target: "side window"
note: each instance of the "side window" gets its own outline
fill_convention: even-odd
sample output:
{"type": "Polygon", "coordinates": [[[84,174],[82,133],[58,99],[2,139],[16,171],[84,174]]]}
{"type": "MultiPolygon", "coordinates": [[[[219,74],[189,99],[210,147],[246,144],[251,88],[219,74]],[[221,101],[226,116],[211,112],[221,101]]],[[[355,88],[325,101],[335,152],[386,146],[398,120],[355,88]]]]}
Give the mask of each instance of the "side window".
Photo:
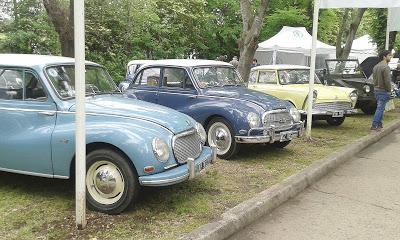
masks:
{"type": "Polygon", "coordinates": [[[42,101],[47,99],[46,95],[42,85],[35,75],[28,71],[12,69],[0,69],[0,99],[13,100],[29,100],[42,101]]]}
{"type": "Polygon", "coordinates": [[[259,77],[259,83],[268,84],[277,84],[277,77],[275,72],[271,71],[262,71],[264,72],[260,72],[259,77]]]}
{"type": "Polygon", "coordinates": [[[146,68],[148,69],[144,69],[137,77],[134,84],[135,85],[154,87],[159,86],[159,84],[161,69],[159,68],[146,68]]]}
{"type": "Polygon", "coordinates": [[[192,83],[186,71],[187,70],[176,68],[165,68],[164,72],[163,85],[164,87],[181,88],[192,89],[194,88],[192,83]]]}
{"type": "Polygon", "coordinates": [[[133,65],[129,65],[128,68],[128,73],[126,74],[130,75],[134,75],[139,67],[140,67],[140,65],[132,64],[133,65]]]}
{"type": "Polygon", "coordinates": [[[257,71],[254,71],[250,73],[249,79],[249,83],[256,83],[257,71]]]}

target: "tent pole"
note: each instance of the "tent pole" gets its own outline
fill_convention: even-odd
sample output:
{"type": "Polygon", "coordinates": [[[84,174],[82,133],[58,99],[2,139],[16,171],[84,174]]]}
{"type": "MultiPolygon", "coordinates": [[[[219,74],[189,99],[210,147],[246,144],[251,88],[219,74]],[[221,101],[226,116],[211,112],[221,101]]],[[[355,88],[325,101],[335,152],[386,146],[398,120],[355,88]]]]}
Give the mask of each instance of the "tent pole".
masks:
{"type": "Polygon", "coordinates": [[[320,4],[320,0],[314,0],[314,5],[313,24],[312,41],[311,58],[310,73],[309,92],[307,100],[307,125],[306,134],[307,138],[311,139],[312,114],[313,95],[314,89],[314,82],[316,63],[316,48],[317,40],[318,28],[319,8],[320,4]]]}
{"type": "Polygon", "coordinates": [[[389,46],[390,30],[390,21],[391,15],[390,17],[391,12],[388,8],[387,19],[386,34],[385,49],[385,50],[389,50],[389,46]]]}
{"type": "Polygon", "coordinates": [[[277,54],[277,50],[274,50],[273,53],[273,63],[271,64],[275,65],[276,64],[277,54]]]}
{"type": "Polygon", "coordinates": [[[86,143],[85,120],[85,40],[84,17],[84,0],[74,0],[74,23],[75,69],[75,81],[76,103],[76,112],[75,116],[76,126],[76,133],[75,137],[76,145],[75,175],[76,179],[76,225],[78,229],[84,229],[86,226],[86,186],[85,182],[86,174],[86,143]]]}

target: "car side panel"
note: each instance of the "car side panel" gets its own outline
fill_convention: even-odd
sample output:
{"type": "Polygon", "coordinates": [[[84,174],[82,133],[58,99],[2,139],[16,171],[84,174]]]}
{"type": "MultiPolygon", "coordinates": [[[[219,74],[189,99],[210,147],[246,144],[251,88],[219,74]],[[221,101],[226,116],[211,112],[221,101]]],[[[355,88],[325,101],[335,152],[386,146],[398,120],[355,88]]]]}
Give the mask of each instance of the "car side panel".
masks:
{"type": "MultiPolygon", "coordinates": [[[[168,130],[161,127],[155,124],[140,120],[134,120],[127,118],[123,118],[92,115],[88,114],[86,118],[86,140],[87,144],[94,143],[104,143],[112,145],[118,148],[128,156],[137,170],[139,176],[148,175],[142,170],[146,166],[155,166],[154,173],[164,171],[164,166],[176,164],[171,151],[170,158],[166,164],[162,164],[155,159],[151,144],[154,137],[157,136],[163,138],[170,147],[172,142],[167,140],[172,138],[172,133],[168,130]]],[[[75,133],[74,114],[70,113],[60,113],[57,121],[57,125],[54,132],[52,142],[53,147],[52,150],[53,158],[54,174],[58,176],[69,176],[71,161],[74,157],[75,153],[75,133]]]]}

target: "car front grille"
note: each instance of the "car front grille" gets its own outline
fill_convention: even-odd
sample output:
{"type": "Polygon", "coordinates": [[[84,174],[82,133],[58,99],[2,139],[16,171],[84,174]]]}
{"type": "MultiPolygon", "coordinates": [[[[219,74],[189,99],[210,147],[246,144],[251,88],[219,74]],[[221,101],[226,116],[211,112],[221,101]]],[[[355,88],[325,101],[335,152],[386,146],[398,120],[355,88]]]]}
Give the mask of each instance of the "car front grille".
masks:
{"type": "Polygon", "coordinates": [[[352,108],[352,104],[349,102],[330,102],[326,103],[318,103],[313,105],[313,109],[323,111],[340,111],[351,110],[352,108]]]}
{"type": "Polygon", "coordinates": [[[173,141],[173,152],[175,157],[179,164],[183,164],[186,163],[188,158],[191,158],[195,159],[199,157],[202,151],[203,144],[202,144],[200,135],[199,135],[195,129],[194,129],[175,135],[173,141]]]}
{"type": "Polygon", "coordinates": [[[293,119],[289,112],[286,110],[275,110],[265,114],[263,121],[264,127],[269,128],[273,128],[277,131],[283,131],[292,128],[293,124],[293,119]]]}

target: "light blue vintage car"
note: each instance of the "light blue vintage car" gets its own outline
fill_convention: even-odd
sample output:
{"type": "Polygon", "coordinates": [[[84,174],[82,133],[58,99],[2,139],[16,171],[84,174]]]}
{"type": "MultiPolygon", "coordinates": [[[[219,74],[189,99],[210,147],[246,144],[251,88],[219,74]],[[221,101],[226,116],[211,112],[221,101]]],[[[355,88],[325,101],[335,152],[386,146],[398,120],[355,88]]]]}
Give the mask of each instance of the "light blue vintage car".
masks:
{"type": "MultiPolygon", "coordinates": [[[[168,108],[134,99],[124,98],[105,69],[96,63],[87,62],[86,67],[86,115],[87,167],[86,182],[88,207],[94,210],[112,214],[120,213],[139,195],[141,186],[163,186],[175,184],[194,177],[215,159],[215,150],[204,146],[206,135],[202,126],[188,116],[168,108]]],[[[54,56],[0,54],[0,170],[10,172],[45,177],[67,179],[74,176],[75,136],[74,59],[54,56]]]]}

